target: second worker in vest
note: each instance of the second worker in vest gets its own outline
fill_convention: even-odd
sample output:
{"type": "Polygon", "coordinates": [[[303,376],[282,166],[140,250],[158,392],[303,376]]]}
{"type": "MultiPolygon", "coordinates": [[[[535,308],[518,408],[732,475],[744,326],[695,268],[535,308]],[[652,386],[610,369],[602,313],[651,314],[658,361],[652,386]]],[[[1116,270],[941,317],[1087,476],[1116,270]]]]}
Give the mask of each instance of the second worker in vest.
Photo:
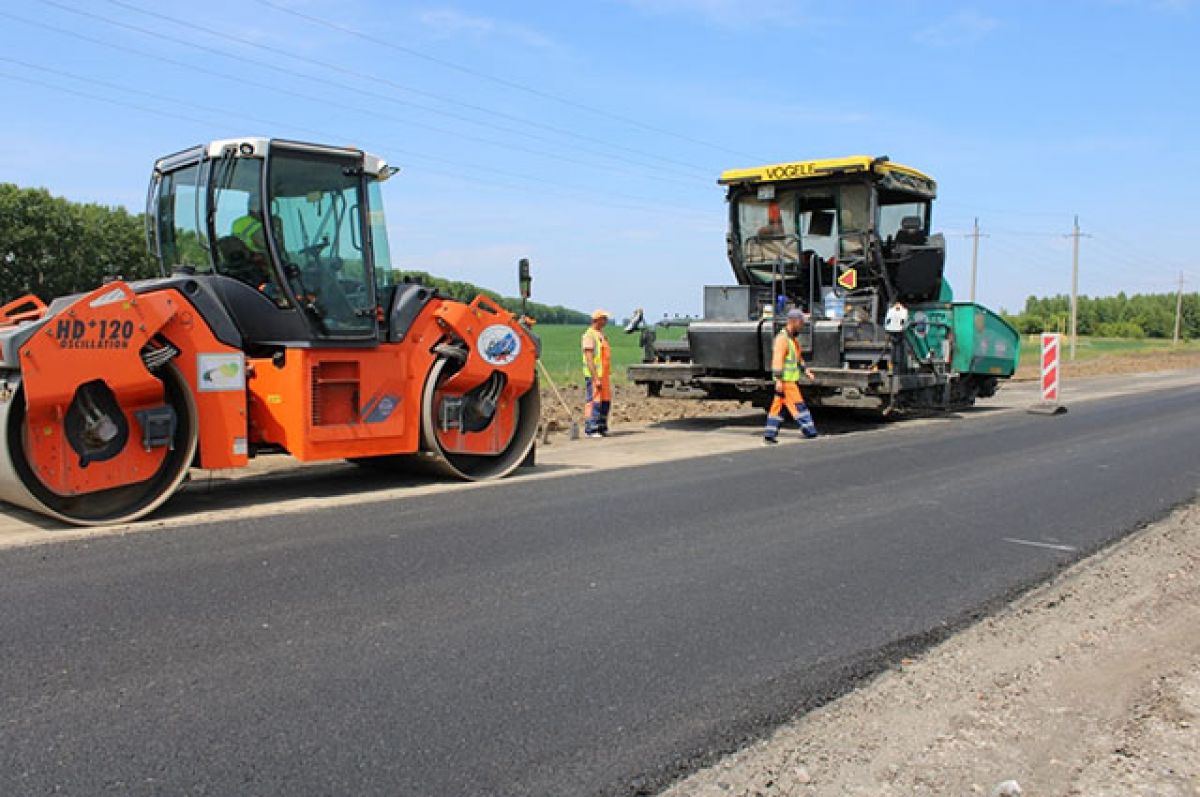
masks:
{"type": "Polygon", "coordinates": [[[608,321],[609,315],[607,311],[597,309],[592,314],[591,325],[584,333],[581,341],[586,402],[585,409],[585,435],[590,438],[599,438],[608,435],[608,420],[612,399],[611,370],[611,352],[609,343],[603,331],[608,321]]]}
{"type": "Polygon", "coordinates": [[[805,403],[799,385],[802,372],[811,380],[815,378],[803,359],[798,335],[803,328],[805,317],[801,309],[788,310],[785,328],[779,332],[774,341],[772,364],[772,375],[775,381],[775,397],[771,405],[764,434],[765,442],[775,444],[784,421],[785,409],[792,415],[806,438],[815,438],[818,434],[810,412],[805,403]]]}

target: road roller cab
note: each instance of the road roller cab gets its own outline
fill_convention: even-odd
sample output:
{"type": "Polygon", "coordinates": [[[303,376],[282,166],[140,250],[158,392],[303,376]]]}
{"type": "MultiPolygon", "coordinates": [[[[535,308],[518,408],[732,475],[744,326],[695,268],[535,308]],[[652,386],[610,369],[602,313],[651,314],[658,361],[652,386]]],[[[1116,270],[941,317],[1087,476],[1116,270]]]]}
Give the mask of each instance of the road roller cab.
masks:
{"type": "Polygon", "coordinates": [[[358,150],[256,138],[217,141],[161,158],[154,166],[147,211],[148,242],[161,267],[161,278],[127,283],[120,280],[47,304],[28,296],[0,310],[0,429],[6,437],[0,456],[0,498],[71,522],[89,524],[131,520],[154,510],[174,492],[192,466],[235,469],[259,453],[286,452],[301,460],[349,459],[367,465],[395,466],[418,458],[464,479],[505,476],[527,457],[535,439],[539,410],[535,373],[538,342],[516,317],[481,295],[469,304],[448,300],[423,285],[394,282],[379,185],[396,171],[381,159],[358,150]]]}
{"type": "Polygon", "coordinates": [[[249,352],[284,346],[372,344],[378,337],[377,307],[391,296],[391,269],[380,187],[396,170],[377,157],[356,150],[260,139],[218,141],[162,158],[155,164],[147,213],[149,241],[165,275],[204,276],[234,322],[249,352]]]}

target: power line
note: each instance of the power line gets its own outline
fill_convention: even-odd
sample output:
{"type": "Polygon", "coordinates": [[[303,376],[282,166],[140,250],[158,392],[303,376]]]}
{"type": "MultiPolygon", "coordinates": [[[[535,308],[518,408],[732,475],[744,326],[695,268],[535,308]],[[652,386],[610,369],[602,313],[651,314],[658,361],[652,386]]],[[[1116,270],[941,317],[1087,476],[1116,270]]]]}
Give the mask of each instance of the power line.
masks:
{"type": "MultiPolygon", "coordinates": [[[[230,34],[224,30],[214,28],[149,9],[121,0],[106,0],[109,4],[183,27],[190,31],[199,30],[212,36],[329,70],[333,70],[356,79],[383,83],[395,89],[471,110],[476,112],[544,130],[563,136],[628,152],[675,166],[706,174],[710,171],[704,167],[606,141],[602,139],[542,122],[393,81],[385,77],[364,72],[336,63],[298,55],[288,50],[230,34]]],[[[40,0],[58,7],[67,8],[54,0],[40,0]]]]}
{"type": "MultiPolygon", "coordinates": [[[[176,104],[191,108],[227,115],[229,109],[203,105],[192,102],[184,102],[175,97],[123,86],[63,70],[0,56],[0,60],[32,70],[55,75],[121,92],[135,94],[157,100],[176,104]]],[[[564,186],[588,192],[595,190],[585,186],[575,186],[561,181],[529,176],[490,167],[462,163],[456,160],[440,158],[426,154],[417,153],[400,147],[389,147],[390,151],[399,152],[422,159],[444,162],[453,166],[462,165],[510,178],[559,187],[564,186]]],[[[278,128],[280,122],[243,115],[249,121],[278,128]]],[[[313,129],[290,125],[295,128],[325,138],[333,138],[327,133],[322,133],[313,129]]],[[[644,201],[649,198],[613,193],[613,197],[644,201]]]]}
{"type": "MultiPolygon", "coordinates": [[[[1115,254],[1110,247],[1093,250],[1093,255],[1107,260],[1112,264],[1125,269],[1130,265],[1144,267],[1151,270],[1161,270],[1164,265],[1173,268],[1182,261],[1175,258],[1165,259],[1156,254],[1142,254],[1142,245],[1132,243],[1107,232],[1088,235],[1101,243],[1106,242],[1122,247],[1123,252],[1119,255],[1115,254]]],[[[1062,237],[1062,233],[1058,232],[1023,230],[989,226],[990,234],[999,237],[1036,238],[1057,239],[1062,237]]],[[[946,227],[972,227],[970,222],[952,219],[946,223],[946,227]]],[[[964,237],[971,237],[971,233],[963,233],[964,237]]]]}
{"type": "Polygon", "coordinates": [[[938,200],[938,204],[944,207],[955,208],[996,215],[1016,215],[1034,217],[1059,218],[1064,214],[1048,211],[1037,211],[1025,209],[1003,209],[984,207],[944,200],[938,200]]]}
{"type": "MultiPolygon", "coordinates": [[[[211,120],[115,98],[95,94],[23,76],[0,72],[0,78],[50,89],[75,96],[164,117],[195,123],[210,127],[214,124],[211,120]]],[[[603,200],[590,199],[591,204],[618,209],[642,211],[650,210],[656,213],[695,218],[703,212],[683,208],[615,203],[603,200]]],[[[525,191],[526,188],[484,177],[439,168],[426,169],[426,173],[525,191]]],[[[292,124],[286,124],[245,116],[247,120],[276,128],[284,127],[327,140],[343,139],[347,137],[292,124]]],[[[486,171],[497,171],[487,167],[443,159],[388,146],[384,151],[399,152],[421,160],[443,161],[458,166],[486,171]]],[[[183,104],[177,99],[135,90],[118,89],[160,100],[183,104]]],[[[558,196],[578,200],[578,195],[558,190],[540,189],[542,194],[558,196]]],[[[188,107],[228,116],[228,110],[192,105],[188,107]]],[[[104,83],[72,75],[71,79],[100,85],[104,83]]],[[[538,179],[512,174],[516,179],[533,181],[538,179]]],[[[545,180],[548,185],[559,186],[555,181],[545,180]]],[[[13,59],[2,58],[1,60],[17,64],[13,59]]]]}
{"type": "Polygon", "coordinates": [[[1101,234],[1096,234],[1092,237],[1101,242],[1106,241],[1122,249],[1123,256],[1138,264],[1160,271],[1165,266],[1173,269],[1182,266],[1182,261],[1172,258],[1165,258],[1157,253],[1144,253],[1144,245],[1137,245],[1107,231],[1101,234]]]}
{"type": "MultiPolygon", "coordinates": [[[[212,47],[70,7],[52,0],[38,0],[45,4],[110,25],[212,54],[279,72],[293,78],[297,73],[270,62],[231,53],[212,47]]],[[[395,121],[441,134],[454,136],[491,146],[495,146],[536,156],[550,158],[589,168],[608,168],[567,156],[473,135],[452,129],[439,127],[422,122],[391,118],[395,121]]],[[[538,137],[434,108],[315,75],[303,74],[303,78],[331,86],[346,92],[366,95],[489,128],[533,138],[538,137]]],[[[661,170],[666,167],[635,164],[627,159],[603,153],[593,153],[601,157],[637,166],[641,169],[649,168],[661,170]]],[[[0,12],[4,16],[29,24],[53,30],[61,30],[25,19],[16,15],[0,12]]],[[[669,177],[661,176],[654,178],[689,185],[697,184],[669,177]]],[[[638,176],[645,176],[644,171],[632,171],[625,169],[614,170],[638,176]]],[[[255,82],[242,78],[232,78],[243,84],[255,82]]],[[[257,83],[270,90],[281,90],[268,84],[257,83]]],[[[226,37],[253,46],[254,42],[226,37]]],[[[377,112],[355,109],[376,116],[382,116],[377,112]]],[[[324,104],[339,104],[332,101],[320,100],[324,104]]],[[[341,107],[353,107],[340,103],[341,107]]],[[[320,65],[324,62],[313,62],[320,65]]]]}
{"type": "MultiPolygon", "coordinates": [[[[1101,272],[1106,272],[1113,275],[1128,276],[1131,268],[1143,268],[1149,271],[1161,271],[1164,263],[1149,259],[1146,255],[1138,254],[1136,249],[1131,247],[1119,255],[1113,252],[1110,247],[1102,247],[1091,250],[1090,254],[1098,263],[1101,272]]],[[[1029,259],[1031,253],[1035,251],[1023,245],[1018,245],[1018,240],[1034,238],[1061,239],[1063,234],[1012,230],[988,226],[989,234],[980,237],[992,237],[996,239],[993,245],[1004,249],[1022,259],[1029,259]],[[1008,244],[1002,244],[1006,239],[1008,244]]],[[[1045,254],[1039,251],[1036,256],[1042,264],[1054,265],[1044,260],[1045,254]]],[[[974,238],[974,232],[959,233],[951,231],[965,238],[974,238]]],[[[1091,236],[1100,242],[1106,237],[1098,234],[1091,236]]],[[[973,226],[964,224],[955,226],[973,226]]],[[[1144,278],[1138,277],[1144,282],[1144,278]]],[[[1170,284],[1174,285],[1173,279],[1170,284]]]]}
{"type": "Polygon", "coordinates": [[[1060,264],[1048,253],[1041,249],[1033,249],[1019,240],[1008,239],[999,235],[992,235],[990,245],[1003,253],[1006,252],[1015,259],[1029,262],[1033,265],[1048,269],[1057,268],[1060,264]]]}
{"type": "MultiPolygon", "coordinates": [[[[1058,238],[1062,233],[1055,231],[1043,231],[1025,230],[1002,227],[997,227],[989,225],[989,230],[994,233],[1007,235],[1015,237],[1044,238],[1058,238]]],[[[956,219],[952,216],[948,222],[940,222],[951,227],[956,226],[971,227],[974,221],[956,219]]]]}
{"type": "Polygon", "coordinates": [[[518,91],[642,129],[725,153],[756,160],[760,158],[724,146],[649,124],[641,120],[618,114],[518,82],[480,71],[349,27],[313,15],[307,14],[271,0],[256,0],[261,4],[321,26],[338,31],[477,78],[518,91]]]}

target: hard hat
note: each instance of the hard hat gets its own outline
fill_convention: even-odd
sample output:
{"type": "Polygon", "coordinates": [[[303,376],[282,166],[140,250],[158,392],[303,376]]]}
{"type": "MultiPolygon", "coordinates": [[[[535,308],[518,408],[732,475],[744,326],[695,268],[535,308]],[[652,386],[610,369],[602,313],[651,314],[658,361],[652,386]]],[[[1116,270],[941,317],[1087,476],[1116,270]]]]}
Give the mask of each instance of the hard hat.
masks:
{"type": "Polygon", "coordinates": [[[605,310],[601,309],[595,309],[591,315],[592,320],[596,320],[600,318],[611,318],[611,313],[605,310]]]}
{"type": "Polygon", "coordinates": [[[806,319],[805,313],[800,308],[789,309],[786,316],[787,320],[796,320],[805,321],[806,319]]]}

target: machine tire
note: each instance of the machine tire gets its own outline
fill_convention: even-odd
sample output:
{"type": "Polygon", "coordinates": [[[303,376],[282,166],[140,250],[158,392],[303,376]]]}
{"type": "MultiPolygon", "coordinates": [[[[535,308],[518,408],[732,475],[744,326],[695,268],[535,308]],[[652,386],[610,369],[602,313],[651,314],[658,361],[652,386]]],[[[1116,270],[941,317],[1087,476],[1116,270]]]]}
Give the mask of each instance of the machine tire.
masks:
{"type": "Polygon", "coordinates": [[[516,428],[507,448],[497,456],[480,456],[456,454],[444,451],[438,441],[435,426],[434,398],[446,368],[454,364],[447,358],[443,357],[435,361],[427,376],[422,396],[421,414],[422,426],[422,449],[431,454],[439,469],[457,478],[470,481],[478,481],[501,478],[510,474],[524,462],[535,444],[540,418],[540,393],[536,382],[518,401],[516,428]]]}
{"type": "Polygon", "coordinates": [[[132,522],[156,510],[174,494],[187,475],[195,456],[198,444],[197,410],[188,383],[173,364],[167,364],[157,371],[162,377],[165,397],[177,414],[178,420],[174,444],[156,473],[147,480],[130,485],[77,496],[62,496],[48,489],[35,475],[26,457],[23,434],[25,413],[23,389],[15,395],[5,431],[11,466],[22,489],[19,496],[7,496],[17,504],[74,525],[87,526],[105,525],[132,522]]]}
{"type": "Polygon", "coordinates": [[[444,451],[437,442],[436,431],[433,425],[433,401],[437,386],[442,379],[446,369],[455,365],[453,358],[441,357],[430,368],[422,394],[421,411],[421,453],[349,458],[349,462],[370,471],[406,474],[434,473],[468,481],[480,481],[501,478],[510,474],[529,460],[535,445],[540,417],[540,395],[536,382],[525,395],[519,399],[517,428],[508,447],[499,456],[475,456],[454,454],[444,451]]]}

